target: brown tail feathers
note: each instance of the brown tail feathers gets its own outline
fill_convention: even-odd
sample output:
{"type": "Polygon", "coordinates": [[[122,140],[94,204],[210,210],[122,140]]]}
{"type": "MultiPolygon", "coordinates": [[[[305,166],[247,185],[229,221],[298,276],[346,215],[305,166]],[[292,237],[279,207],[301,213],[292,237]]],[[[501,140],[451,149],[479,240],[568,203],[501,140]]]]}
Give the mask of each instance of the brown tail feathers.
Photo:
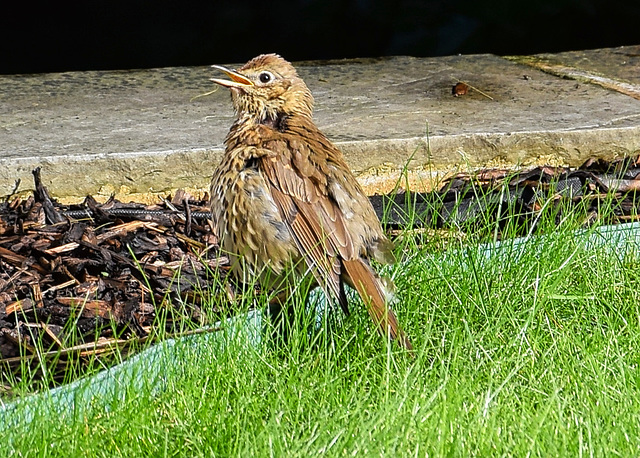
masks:
{"type": "Polygon", "coordinates": [[[386,298],[381,281],[374,272],[369,265],[359,258],[354,260],[342,260],[346,276],[345,280],[354,288],[356,289],[367,307],[369,314],[372,319],[379,327],[381,334],[396,341],[402,347],[410,351],[414,349],[408,337],[400,327],[396,316],[392,309],[388,307],[386,298]]]}

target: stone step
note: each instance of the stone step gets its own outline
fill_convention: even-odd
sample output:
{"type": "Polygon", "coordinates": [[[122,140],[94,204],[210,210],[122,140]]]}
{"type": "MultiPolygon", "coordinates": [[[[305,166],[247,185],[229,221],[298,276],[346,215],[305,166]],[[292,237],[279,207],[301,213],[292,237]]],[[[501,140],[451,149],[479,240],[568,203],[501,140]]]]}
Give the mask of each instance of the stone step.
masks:
{"type": "MultiPolygon", "coordinates": [[[[590,157],[609,159],[640,153],[640,45],[625,47],[519,57],[502,57],[488,54],[431,58],[393,57],[331,61],[300,62],[295,65],[315,96],[315,119],[320,128],[342,149],[348,162],[369,193],[386,192],[399,182],[417,190],[431,189],[446,174],[488,167],[514,167],[543,164],[577,166],[590,157]],[[471,87],[466,95],[452,96],[452,87],[460,81],[471,87]]],[[[212,172],[222,156],[224,138],[232,122],[233,112],[228,92],[208,80],[220,74],[208,67],[144,69],[140,70],[75,72],[49,74],[0,76],[0,197],[13,193],[19,178],[18,191],[32,189],[31,169],[41,165],[44,182],[54,196],[73,200],[88,194],[140,194],[169,192],[179,188],[206,190],[212,172]],[[198,97],[214,89],[213,95],[198,97]]]]}

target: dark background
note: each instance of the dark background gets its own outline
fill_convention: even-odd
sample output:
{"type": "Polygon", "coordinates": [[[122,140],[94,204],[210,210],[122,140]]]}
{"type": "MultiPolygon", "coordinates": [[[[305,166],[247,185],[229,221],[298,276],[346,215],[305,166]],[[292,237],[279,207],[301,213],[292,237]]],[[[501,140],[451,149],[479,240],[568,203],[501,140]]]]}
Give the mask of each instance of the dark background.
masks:
{"type": "Polygon", "coordinates": [[[640,0],[522,0],[518,1],[496,0],[360,0],[333,2],[327,0],[206,2],[154,1],[102,1],[62,2],[22,3],[11,8],[5,4],[0,22],[0,73],[31,73],[76,70],[141,68],[243,62],[260,53],[277,52],[289,60],[301,60],[394,55],[432,56],[470,53],[527,54],[640,44],[640,0]]]}

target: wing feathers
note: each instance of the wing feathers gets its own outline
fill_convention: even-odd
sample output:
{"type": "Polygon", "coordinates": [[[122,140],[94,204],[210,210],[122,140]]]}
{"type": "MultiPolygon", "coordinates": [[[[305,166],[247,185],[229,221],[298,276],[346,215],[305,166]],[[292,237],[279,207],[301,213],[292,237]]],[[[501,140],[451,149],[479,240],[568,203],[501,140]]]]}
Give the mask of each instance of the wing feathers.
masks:
{"type": "Polygon", "coordinates": [[[338,205],[327,193],[327,175],[322,169],[326,164],[316,164],[311,159],[312,151],[301,142],[292,140],[290,145],[283,141],[278,141],[276,146],[283,149],[265,154],[259,163],[275,201],[289,227],[300,252],[319,285],[329,294],[336,298],[344,311],[348,314],[348,305],[343,286],[343,279],[356,289],[366,305],[370,316],[379,328],[382,334],[398,342],[403,347],[411,351],[412,346],[406,335],[399,326],[395,314],[387,305],[386,297],[380,280],[368,264],[360,258],[361,253],[355,247],[338,205]]]}
{"type": "Polygon", "coordinates": [[[322,234],[322,230],[315,220],[307,217],[308,211],[304,213],[298,210],[306,205],[300,202],[296,204],[291,197],[272,187],[271,191],[277,206],[284,215],[288,214],[291,216],[287,220],[294,240],[308,267],[319,285],[325,290],[326,294],[337,298],[343,311],[348,314],[348,304],[341,285],[340,276],[341,268],[334,249],[326,239],[322,239],[318,234],[322,234]],[[296,205],[297,213],[283,211],[293,205],[296,205]]]}

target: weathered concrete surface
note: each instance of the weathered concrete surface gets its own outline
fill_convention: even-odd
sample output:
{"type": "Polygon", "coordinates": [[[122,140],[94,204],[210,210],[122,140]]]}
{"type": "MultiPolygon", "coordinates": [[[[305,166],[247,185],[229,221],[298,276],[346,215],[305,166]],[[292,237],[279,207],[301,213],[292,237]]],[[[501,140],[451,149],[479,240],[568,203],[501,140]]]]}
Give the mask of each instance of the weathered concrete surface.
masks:
{"type": "MultiPolygon", "coordinates": [[[[433,58],[404,57],[299,63],[299,71],[316,97],[315,120],[323,131],[342,148],[350,165],[371,193],[392,188],[404,166],[408,167],[410,186],[427,189],[446,172],[484,167],[510,167],[533,164],[578,165],[590,157],[610,158],[640,153],[640,101],[616,90],[543,72],[525,63],[490,55],[433,58]],[[468,82],[473,88],[466,96],[452,97],[451,87],[458,81],[468,82]]],[[[221,157],[222,143],[233,116],[229,95],[221,88],[210,96],[192,99],[214,88],[209,78],[218,75],[208,67],[101,72],[0,76],[0,196],[10,194],[18,177],[22,180],[20,190],[32,187],[31,170],[38,165],[43,167],[43,178],[54,195],[68,197],[92,194],[163,192],[179,188],[206,189],[212,171],[221,157]]],[[[621,48],[560,54],[533,59],[547,62],[551,57],[565,67],[588,64],[599,73],[639,88],[640,46],[621,48]]]]}
{"type": "Polygon", "coordinates": [[[616,91],[634,98],[640,100],[640,65],[638,57],[639,46],[621,47],[614,49],[601,49],[553,54],[541,54],[530,56],[521,56],[509,57],[512,61],[528,65],[553,75],[582,82],[599,85],[604,88],[616,91]]]}
{"type": "Polygon", "coordinates": [[[540,54],[536,56],[554,63],[563,64],[568,66],[606,76],[638,85],[640,85],[640,46],[627,46],[613,49],[601,49],[567,52],[555,54],[540,54]]]}

